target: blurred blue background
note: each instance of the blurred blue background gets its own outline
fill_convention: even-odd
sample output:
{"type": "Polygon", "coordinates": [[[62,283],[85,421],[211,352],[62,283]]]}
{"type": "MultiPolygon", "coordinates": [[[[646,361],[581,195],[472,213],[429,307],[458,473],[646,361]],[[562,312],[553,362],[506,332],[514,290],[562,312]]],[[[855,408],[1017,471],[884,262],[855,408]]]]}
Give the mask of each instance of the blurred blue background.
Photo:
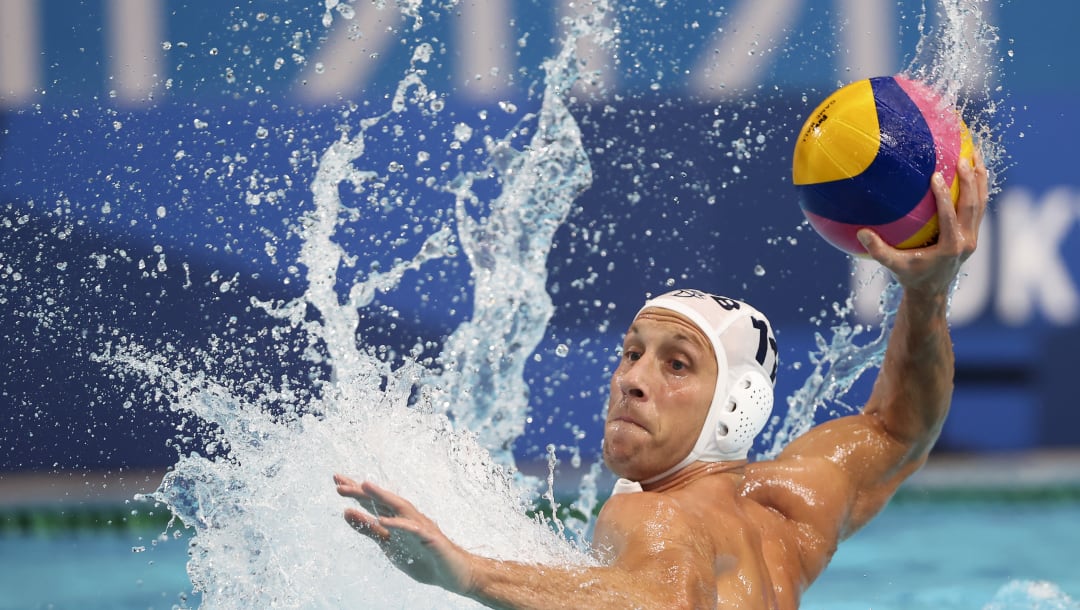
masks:
{"type": "MultiPolygon", "coordinates": [[[[438,99],[431,113],[404,113],[373,134],[361,167],[377,172],[387,185],[381,205],[364,207],[341,239],[358,261],[356,275],[414,253],[426,235],[450,222],[453,197],[436,186],[484,165],[482,137],[501,138],[538,107],[542,60],[553,53],[571,3],[461,0],[452,10],[402,15],[390,4],[259,1],[233,3],[150,0],[2,0],[0,14],[0,347],[6,364],[0,378],[0,472],[167,468],[193,424],[168,411],[140,381],[119,374],[93,357],[128,339],[165,351],[194,355],[220,337],[253,336],[236,360],[200,361],[197,368],[235,378],[318,374],[309,363],[266,357],[268,319],[249,299],[291,299],[303,291],[295,224],[311,204],[310,182],[320,153],[343,131],[355,132],[361,118],[383,114],[418,42],[430,42],[436,51],[424,79],[438,99]],[[455,138],[459,125],[470,127],[472,139],[455,138]]],[[[841,321],[872,322],[874,293],[856,299],[856,314],[837,317],[855,282],[850,260],[805,228],[789,176],[793,135],[819,100],[851,80],[903,70],[919,57],[920,30],[934,31],[942,17],[915,1],[628,2],[606,16],[617,29],[617,44],[580,49],[604,84],[570,92],[594,171],[594,184],[577,202],[550,255],[548,284],[557,312],[528,369],[533,417],[516,450],[525,459],[542,456],[544,445],[577,446],[590,458],[598,448],[607,374],[619,335],[647,293],[687,285],[749,300],[771,317],[781,347],[780,404],[807,376],[814,335],[841,321]]],[[[1058,2],[972,3],[999,32],[998,47],[981,68],[987,80],[966,93],[965,117],[981,117],[1008,155],[996,161],[998,180],[979,255],[971,260],[953,304],[958,391],[939,451],[992,452],[1080,446],[1080,415],[1073,406],[1074,356],[1068,350],[1080,337],[1080,183],[1071,161],[1080,86],[1073,67],[1080,5],[1058,2]]],[[[468,264],[450,259],[413,274],[367,312],[360,333],[366,343],[401,353],[420,340],[437,343],[469,313],[468,264]]],[[[858,406],[868,387],[863,381],[845,401],[858,406]]]]}

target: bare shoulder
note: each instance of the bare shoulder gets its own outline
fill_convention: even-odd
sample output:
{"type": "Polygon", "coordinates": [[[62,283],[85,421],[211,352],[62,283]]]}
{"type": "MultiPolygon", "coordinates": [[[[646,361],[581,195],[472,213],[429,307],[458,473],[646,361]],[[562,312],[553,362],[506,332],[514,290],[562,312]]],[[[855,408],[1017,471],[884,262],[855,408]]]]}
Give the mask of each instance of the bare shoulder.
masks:
{"type": "Polygon", "coordinates": [[[741,492],[741,496],[764,508],[771,510],[779,517],[790,522],[827,530],[829,525],[836,522],[840,516],[836,513],[850,501],[853,491],[837,465],[824,457],[795,455],[749,464],[745,470],[741,492]]]}
{"type": "Polygon", "coordinates": [[[866,414],[856,414],[821,424],[794,441],[775,459],[751,464],[745,469],[740,496],[762,511],[761,519],[770,524],[764,528],[766,535],[799,549],[803,573],[811,580],[825,567],[840,541],[854,533],[884,506],[901,481],[912,471],[913,466],[904,462],[905,447],[884,433],[875,416],[866,414]]]}
{"type": "MultiPolygon", "coordinates": [[[[898,484],[922,463],[909,459],[909,445],[899,441],[888,433],[877,416],[869,413],[858,413],[820,424],[793,441],[774,459],[749,465],[746,471],[745,491],[747,496],[772,506],[791,518],[805,520],[824,509],[837,510],[839,505],[849,505],[857,500],[876,505],[878,500],[887,500],[898,484]],[[818,507],[817,511],[804,514],[807,507],[818,507]]],[[[845,518],[850,511],[841,511],[845,518]]]]}
{"type": "Polygon", "coordinates": [[[707,600],[716,601],[715,553],[710,537],[699,535],[700,527],[694,527],[693,518],[679,500],[666,494],[644,492],[614,496],[607,501],[598,518],[592,544],[594,552],[602,563],[631,575],[639,582],[663,583],[665,591],[678,599],[693,600],[693,607],[707,607],[707,600]]]}
{"type": "Polygon", "coordinates": [[[744,511],[758,523],[762,540],[762,551],[775,579],[800,584],[799,589],[809,585],[825,568],[838,547],[850,502],[850,487],[844,484],[835,465],[825,458],[799,456],[753,463],[745,469],[740,495],[744,502],[744,511]]]}
{"type": "Polygon", "coordinates": [[[594,546],[604,553],[614,556],[621,555],[626,548],[650,538],[654,541],[675,542],[692,540],[693,527],[685,509],[676,498],[663,494],[643,492],[612,496],[604,505],[598,517],[594,539],[594,546]]]}

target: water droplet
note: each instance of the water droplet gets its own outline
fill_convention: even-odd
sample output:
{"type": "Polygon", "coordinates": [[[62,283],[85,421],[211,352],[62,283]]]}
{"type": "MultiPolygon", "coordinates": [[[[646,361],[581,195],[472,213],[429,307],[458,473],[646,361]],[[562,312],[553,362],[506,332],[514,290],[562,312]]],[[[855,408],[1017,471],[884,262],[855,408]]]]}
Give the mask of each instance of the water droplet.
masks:
{"type": "Polygon", "coordinates": [[[570,350],[568,346],[564,343],[560,343],[555,350],[555,354],[560,357],[564,358],[568,356],[570,350]]]}
{"type": "Polygon", "coordinates": [[[759,277],[763,277],[766,273],[765,269],[761,264],[755,266],[753,271],[755,275],[759,277]]]}

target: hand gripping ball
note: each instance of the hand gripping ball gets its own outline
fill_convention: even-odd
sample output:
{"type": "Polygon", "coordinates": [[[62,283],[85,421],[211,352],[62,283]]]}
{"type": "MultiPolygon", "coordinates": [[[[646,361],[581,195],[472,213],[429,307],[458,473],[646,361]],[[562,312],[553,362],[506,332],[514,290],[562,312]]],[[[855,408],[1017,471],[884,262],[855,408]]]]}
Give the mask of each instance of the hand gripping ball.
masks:
{"type": "Polygon", "coordinates": [[[863,226],[875,230],[886,242],[898,248],[915,248],[935,242],[938,233],[937,206],[930,186],[933,173],[940,171],[951,188],[954,204],[958,194],[957,162],[962,159],[970,163],[973,155],[973,144],[968,128],[953,108],[944,106],[939,96],[923,84],[898,75],[856,81],[834,92],[812,112],[802,128],[793,154],[793,181],[799,193],[800,206],[812,227],[828,242],[850,254],[867,255],[855,235],[863,226]]]}

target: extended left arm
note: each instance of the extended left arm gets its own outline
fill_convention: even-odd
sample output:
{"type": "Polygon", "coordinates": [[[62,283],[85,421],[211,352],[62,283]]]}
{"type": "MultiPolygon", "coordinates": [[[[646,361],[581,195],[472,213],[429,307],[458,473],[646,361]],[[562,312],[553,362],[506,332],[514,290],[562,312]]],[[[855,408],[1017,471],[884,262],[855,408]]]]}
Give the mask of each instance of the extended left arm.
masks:
{"type": "Polygon", "coordinates": [[[605,566],[549,566],[493,559],[471,554],[449,540],[432,520],[402,498],[369,482],[359,483],[337,474],[335,480],[339,494],[360,501],[370,512],[349,508],[344,517],[357,531],[374,540],[399,569],[419,582],[435,585],[497,609],[569,609],[586,607],[598,609],[708,607],[716,602],[714,559],[693,528],[686,523],[677,505],[657,494],[638,494],[609,502],[597,522],[597,537],[612,554],[605,566]]]}

